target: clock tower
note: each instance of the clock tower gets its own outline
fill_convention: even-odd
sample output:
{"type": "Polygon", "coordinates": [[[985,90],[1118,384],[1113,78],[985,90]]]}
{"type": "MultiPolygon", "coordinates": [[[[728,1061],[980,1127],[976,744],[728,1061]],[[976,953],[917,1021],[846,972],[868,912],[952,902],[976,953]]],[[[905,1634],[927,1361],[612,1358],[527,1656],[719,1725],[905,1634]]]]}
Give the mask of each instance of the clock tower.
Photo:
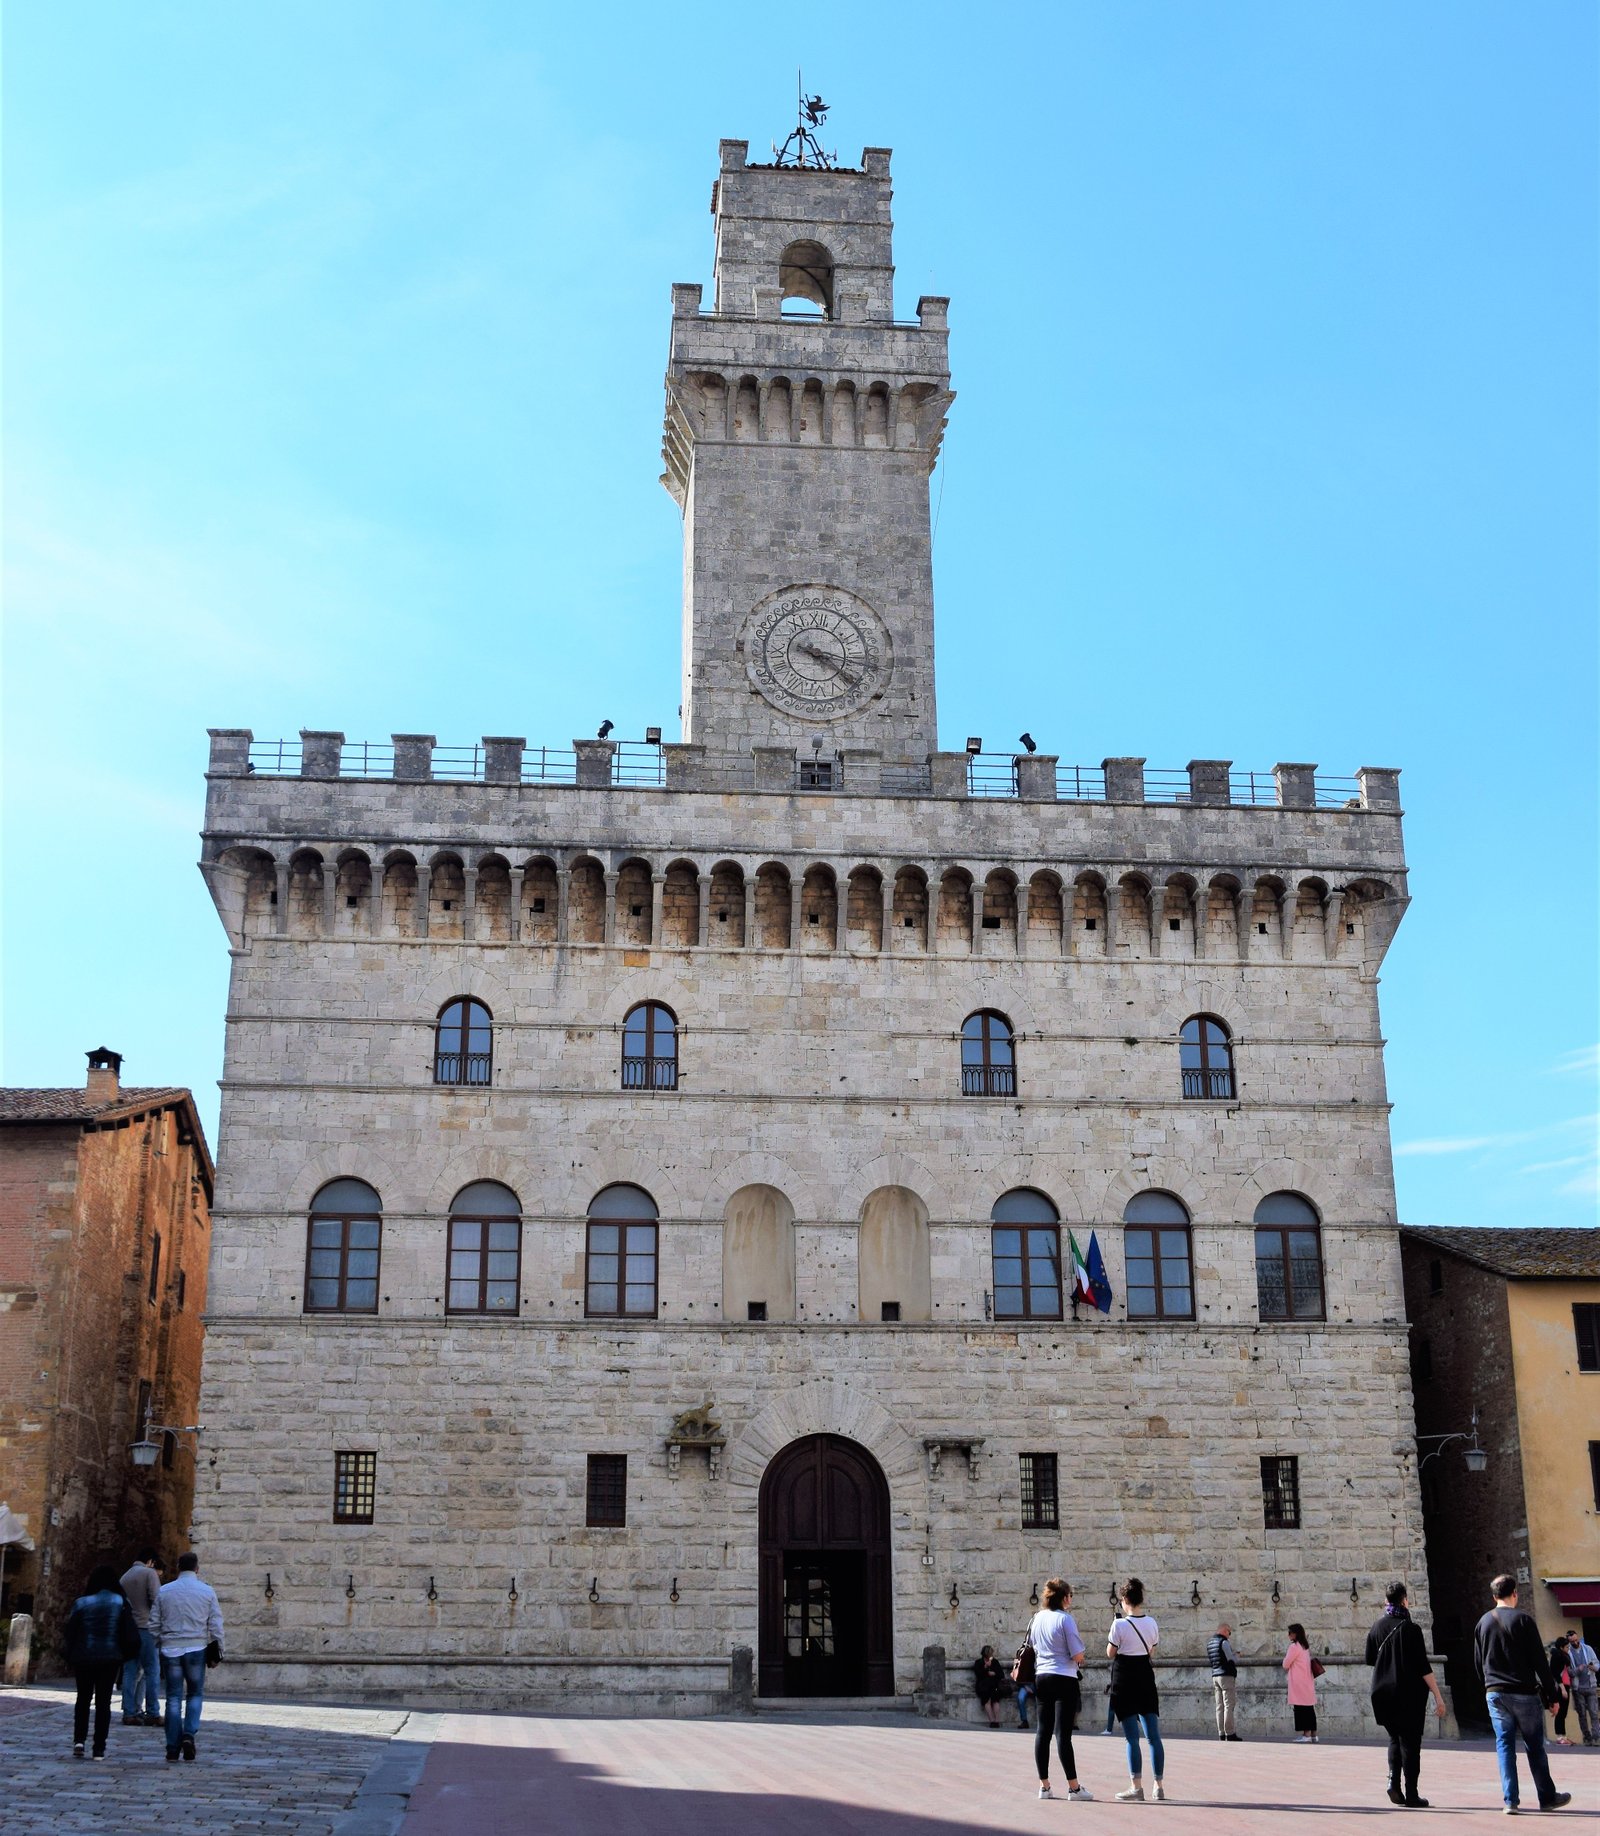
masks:
{"type": "Polygon", "coordinates": [[[851,771],[851,756],[900,772],[924,769],[936,745],[929,480],[950,404],[946,299],[922,298],[914,321],[894,320],[890,151],[866,148],[859,170],[812,164],[751,165],[743,141],[724,141],[712,202],[716,241],[713,304],[704,312],[700,285],[674,287],[662,478],[684,513],[683,721],[685,742],[704,748],[708,772],[737,771],[757,748],[851,771]]]}

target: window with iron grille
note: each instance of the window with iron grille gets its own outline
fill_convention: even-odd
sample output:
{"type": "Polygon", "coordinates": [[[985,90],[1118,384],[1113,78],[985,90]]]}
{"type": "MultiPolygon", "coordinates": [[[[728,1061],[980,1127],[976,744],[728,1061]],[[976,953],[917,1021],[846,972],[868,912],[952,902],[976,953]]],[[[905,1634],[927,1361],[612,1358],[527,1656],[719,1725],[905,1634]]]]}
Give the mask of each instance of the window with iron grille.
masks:
{"type": "Polygon", "coordinates": [[[677,1084],[678,1062],[675,1016],[669,1008],[659,1002],[644,1002],[632,1008],[624,1019],[622,1041],[621,1086],[627,1090],[674,1090],[677,1084]]]}
{"type": "Polygon", "coordinates": [[[1059,1529],[1057,1454],[1039,1452],[1020,1454],[1020,1472],[1022,1529],[1059,1529]]]}
{"type": "Polygon", "coordinates": [[[589,1454],[587,1464],[586,1507],[586,1524],[591,1527],[626,1527],[626,1455],[589,1454]]]}
{"type": "Polygon", "coordinates": [[[374,1520],[377,1455],[370,1451],[351,1451],[335,1453],[335,1472],[333,1522],[345,1524],[371,1524],[374,1520]]]}
{"type": "Polygon", "coordinates": [[[323,1187],[313,1199],[309,1218],[304,1311],[377,1313],[382,1226],[381,1202],[375,1189],[356,1179],[340,1178],[323,1187]]]}
{"type": "Polygon", "coordinates": [[[1203,1100],[1234,1100],[1236,1092],[1231,1036],[1225,1024],[1214,1016],[1198,1015],[1187,1019],[1180,1030],[1180,1064],[1183,1098],[1203,1100]]]}
{"type": "Polygon", "coordinates": [[[1273,1455],[1260,1457],[1260,1467],[1265,1529],[1297,1529],[1301,1527],[1298,1457],[1273,1455]]]}
{"type": "Polygon", "coordinates": [[[1254,1221],[1259,1317],[1263,1320],[1320,1320],[1325,1316],[1320,1227],[1316,1212],[1305,1199],[1290,1191],[1270,1194],[1257,1205],[1254,1221]]]}
{"type": "Polygon", "coordinates": [[[476,999],[458,998],[445,1004],[437,1018],[434,1069],[434,1083],[442,1085],[487,1087],[492,1081],[492,1017],[486,1005],[476,999]]]}
{"type": "Polygon", "coordinates": [[[1014,1036],[1010,1021],[1004,1014],[991,1010],[983,1010],[969,1016],[963,1023],[961,1038],[961,1090],[965,1096],[1014,1096],[1016,1092],[1016,1074],[1014,1036]]]}
{"type": "Polygon", "coordinates": [[[1578,1303],[1573,1305],[1573,1311],[1578,1369],[1583,1372],[1600,1372],[1600,1303],[1578,1303]]]}

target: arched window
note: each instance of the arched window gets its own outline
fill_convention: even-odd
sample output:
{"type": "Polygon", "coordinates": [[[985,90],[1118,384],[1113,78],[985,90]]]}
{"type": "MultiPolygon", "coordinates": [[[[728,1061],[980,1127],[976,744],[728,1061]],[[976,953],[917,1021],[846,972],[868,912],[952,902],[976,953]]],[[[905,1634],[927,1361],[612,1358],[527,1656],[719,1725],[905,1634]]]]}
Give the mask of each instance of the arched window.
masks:
{"type": "Polygon", "coordinates": [[[1197,1015],[1185,1021],[1180,1031],[1180,1059],[1183,1098],[1190,1099],[1234,1100],[1236,1092],[1231,1036],[1225,1024],[1213,1016],[1197,1015]]]}
{"type": "Polygon", "coordinates": [[[825,246],[813,240],[799,240],[788,245],[780,255],[779,270],[780,306],[787,306],[790,301],[799,301],[821,309],[824,316],[833,317],[834,264],[825,246]]]}
{"type": "Polygon", "coordinates": [[[648,1193],[632,1185],[612,1185],[598,1193],[588,1208],[586,1260],[586,1314],[591,1317],[655,1316],[657,1309],[657,1269],[658,1209],[648,1193]]]}
{"type": "Polygon", "coordinates": [[[982,1010],[969,1016],[963,1023],[961,1040],[962,1094],[970,1096],[1013,1096],[1016,1092],[1015,1050],[1011,1024],[1006,1016],[994,1010],[982,1010]]]}
{"type": "Polygon", "coordinates": [[[451,1000],[440,1011],[437,1021],[434,1082],[443,1085],[487,1086],[491,1083],[492,1061],[492,1017],[488,1008],[478,1000],[464,997],[451,1000]]]}
{"type": "Polygon", "coordinates": [[[623,1024],[621,1078],[622,1088],[636,1090],[674,1090],[677,1083],[677,1040],[675,1015],[663,1004],[651,1001],[638,1004],[627,1013],[623,1024]]]}
{"type": "Polygon", "coordinates": [[[308,1312],[377,1313],[382,1222],[381,1201],[375,1189],[358,1179],[340,1178],[324,1186],[313,1199],[309,1214],[304,1310],[308,1312]]]}
{"type": "Polygon", "coordinates": [[[490,1181],[478,1181],[462,1189],[451,1206],[448,1230],[447,1312],[515,1314],[519,1311],[521,1214],[518,1199],[506,1186],[490,1181]]]}
{"type": "Polygon", "coordinates": [[[1182,1203],[1167,1192],[1147,1191],[1132,1197],[1124,1209],[1124,1236],[1126,1303],[1128,1317],[1192,1319],[1194,1315],[1190,1217],[1182,1203]]]}
{"type": "Polygon", "coordinates": [[[1324,1289],[1319,1218],[1312,1206],[1299,1194],[1283,1191],[1270,1194],[1257,1205],[1254,1218],[1259,1314],[1263,1320],[1313,1320],[1325,1317],[1324,1289]]]}
{"type": "Polygon", "coordinates": [[[992,1208],[992,1247],[995,1318],[1000,1319],[1060,1319],[1062,1315],[1061,1251],[1058,1212],[1047,1196],[1030,1188],[1018,1188],[1004,1194],[992,1208]]]}

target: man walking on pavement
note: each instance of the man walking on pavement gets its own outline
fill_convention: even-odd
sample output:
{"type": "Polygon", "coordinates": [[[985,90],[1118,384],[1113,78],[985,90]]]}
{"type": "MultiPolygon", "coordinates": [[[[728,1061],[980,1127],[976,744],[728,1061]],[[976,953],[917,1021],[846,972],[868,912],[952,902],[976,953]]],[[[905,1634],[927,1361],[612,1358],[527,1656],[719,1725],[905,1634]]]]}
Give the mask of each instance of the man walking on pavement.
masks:
{"type": "Polygon", "coordinates": [[[1429,1802],[1419,1795],[1420,1758],[1428,1694],[1432,1695],[1437,1716],[1442,1722],[1448,1711],[1428,1657],[1425,1637],[1408,1612],[1406,1585],[1396,1582],[1386,1590],[1386,1611],[1368,1633],[1364,1660],[1373,1668],[1371,1699],[1375,1718],[1388,1734],[1388,1796],[1392,1803],[1425,1809],[1429,1802]]]}
{"type": "Polygon", "coordinates": [[[1589,1745],[1600,1744],[1600,1657],[1577,1630],[1569,1629],[1567,1633],[1567,1665],[1571,1679],[1572,1702],[1577,1711],[1583,1744],[1589,1745]]]}
{"type": "Polygon", "coordinates": [[[1207,1653],[1211,1670],[1218,1738],[1227,1741],[1239,1741],[1236,1729],[1237,1661],[1231,1645],[1231,1625],[1224,1620],[1208,1642],[1207,1653]]]}
{"type": "Polygon", "coordinates": [[[150,1621],[159,1640],[166,1697],[165,1725],[167,1762],[194,1761],[210,1647],[219,1661],[224,1628],[218,1599],[211,1587],[200,1579],[198,1557],[191,1551],[179,1556],[177,1577],[160,1589],[150,1621]]]}
{"type": "Polygon", "coordinates": [[[140,1641],[140,1654],[124,1664],[121,1682],[123,1725],[162,1726],[159,1695],[160,1659],[158,1643],[150,1627],[151,1614],[160,1588],[160,1561],[154,1548],[146,1548],[119,1581],[130,1606],[140,1641]]]}
{"type": "Polygon", "coordinates": [[[1490,1583],[1495,1606],[1479,1620],[1474,1632],[1474,1664],[1484,1689],[1495,1736],[1505,1809],[1513,1815],[1519,1808],[1519,1788],[1516,1764],[1516,1741],[1522,1739],[1541,1810],[1560,1809],[1571,1802],[1571,1793],[1557,1791],[1550,1774],[1544,1743],[1544,1706],[1556,1701],[1556,1692],[1538,1628],[1532,1616],[1518,1609],[1517,1577],[1502,1573],[1490,1583]]]}

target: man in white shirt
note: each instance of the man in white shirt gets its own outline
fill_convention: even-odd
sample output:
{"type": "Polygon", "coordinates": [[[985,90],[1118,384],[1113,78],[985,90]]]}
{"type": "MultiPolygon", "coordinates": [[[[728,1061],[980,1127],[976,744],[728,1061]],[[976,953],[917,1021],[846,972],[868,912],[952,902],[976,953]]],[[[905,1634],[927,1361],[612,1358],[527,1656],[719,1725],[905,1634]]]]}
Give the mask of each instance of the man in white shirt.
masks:
{"type": "Polygon", "coordinates": [[[191,1551],[179,1557],[177,1577],[159,1590],[149,1623],[160,1644],[166,1702],[165,1721],[167,1763],[194,1760],[204,1692],[207,1647],[214,1643],[220,1653],[224,1626],[216,1593],[200,1579],[198,1557],[191,1551]]]}

